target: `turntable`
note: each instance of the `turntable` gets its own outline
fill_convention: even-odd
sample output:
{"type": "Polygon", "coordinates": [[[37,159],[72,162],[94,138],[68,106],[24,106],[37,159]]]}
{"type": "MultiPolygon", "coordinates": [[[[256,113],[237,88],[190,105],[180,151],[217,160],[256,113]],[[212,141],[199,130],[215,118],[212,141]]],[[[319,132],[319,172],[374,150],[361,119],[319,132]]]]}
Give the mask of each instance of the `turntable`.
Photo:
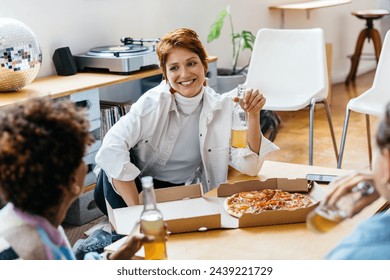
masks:
{"type": "Polygon", "coordinates": [[[94,48],[83,54],[74,55],[78,70],[82,72],[90,71],[95,72],[110,72],[118,74],[129,74],[135,71],[151,68],[158,68],[159,62],[157,54],[155,50],[155,46],[159,39],[134,39],[130,37],[125,37],[120,40],[124,45],[112,46],[107,46],[94,48]],[[150,46],[145,46],[144,43],[150,43],[150,46]]]}

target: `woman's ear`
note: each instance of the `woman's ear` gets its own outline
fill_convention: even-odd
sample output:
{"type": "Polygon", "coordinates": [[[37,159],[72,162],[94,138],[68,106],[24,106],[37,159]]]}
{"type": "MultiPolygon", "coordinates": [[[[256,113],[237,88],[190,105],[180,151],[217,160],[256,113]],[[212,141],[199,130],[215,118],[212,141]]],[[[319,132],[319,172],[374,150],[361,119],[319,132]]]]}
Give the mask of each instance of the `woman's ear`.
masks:
{"type": "Polygon", "coordinates": [[[382,168],[383,176],[383,182],[385,186],[390,186],[390,152],[388,149],[384,149],[382,150],[383,158],[383,164],[382,168]]]}
{"type": "Polygon", "coordinates": [[[76,196],[77,196],[81,193],[82,189],[82,187],[76,183],[73,183],[71,186],[71,193],[75,195],[76,196]]]}
{"type": "Polygon", "coordinates": [[[82,161],[81,160],[80,164],[75,171],[75,172],[72,177],[72,184],[77,186],[80,188],[82,188],[84,183],[85,178],[87,174],[88,168],[86,164],[82,161]]]}

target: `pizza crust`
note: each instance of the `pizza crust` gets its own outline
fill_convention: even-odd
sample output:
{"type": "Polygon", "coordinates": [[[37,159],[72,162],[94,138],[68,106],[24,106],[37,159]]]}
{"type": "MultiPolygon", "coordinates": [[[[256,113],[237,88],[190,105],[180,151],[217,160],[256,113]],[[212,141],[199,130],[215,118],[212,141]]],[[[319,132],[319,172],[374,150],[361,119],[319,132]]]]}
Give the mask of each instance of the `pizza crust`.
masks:
{"type": "Polygon", "coordinates": [[[308,196],[298,193],[291,193],[284,191],[272,189],[267,189],[259,191],[240,192],[227,197],[224,201],[224,210],[230,215],[239,218],[245,213],[257,214],[262,212],[272,210],[295,210],[295,209],[308,207],[314,204],[308,196]]]}
{"type": "Polygon", "coordinates": [[[229,197],[225,199],[224,202],[224,208],[226,212],[230,215],[234,217],[239,218],[242,216],[242,212],[241,214],[239,213],[237,213],[231,210],[230,206],[229,208],[229,203],[228,201],[229,197]]]}

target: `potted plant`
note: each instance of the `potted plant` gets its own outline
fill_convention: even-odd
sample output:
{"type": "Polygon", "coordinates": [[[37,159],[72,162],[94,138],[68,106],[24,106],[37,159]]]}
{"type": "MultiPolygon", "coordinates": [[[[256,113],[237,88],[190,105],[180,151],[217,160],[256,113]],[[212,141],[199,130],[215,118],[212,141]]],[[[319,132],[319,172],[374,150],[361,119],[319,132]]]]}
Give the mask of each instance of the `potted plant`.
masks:
{"type": "MultiPolygon", "coordinates": [[[[208,36],[207,41],[209,43],[219,38],[226,17],[229,18],[231,33],[232,55],[232,68],[230,69],[221,68],[217,69],[218,92],[223,93],[235,89],[240,84],[245,82],[246,77],[244,74],[244,70],[248,67],[249,63],[243,67],[237,68],[238,59],[241,51],[247,49],[252,51],[255,40],[255,36],[251,31],[244,30],[239,33],[235,33],[229,5],[219,13],[215,21],[211,26],[208,36]]],[[[276,112],[268,110],[261,110],[260,115],[260,123],[262,132],[269,140],[274,141],[278,132],[281,122],[279,115],[276,112]]]]}
{"type": "Polygon", "coordinates": [[[243,75],[243,71],[245,70],[248,65],[240,68],[237,67],[238,60],[240,53],[246,49],[252,51],[255,38],[252,32],[245,30],[239,32],[235,32],[229,5],[221,11],[217,16],[213,24],[211,25],[207,40],[208,43],[212,42],[220,37],[221,32],[226,17],[228,17],[230,25],[231,36],[232,54],[232,68],[227,69],[223,68],[218,70],[218,88],[219,92],[225,92],[230,90],[234,88],[239,84],[245,82],[245,75],[243,75]]]}

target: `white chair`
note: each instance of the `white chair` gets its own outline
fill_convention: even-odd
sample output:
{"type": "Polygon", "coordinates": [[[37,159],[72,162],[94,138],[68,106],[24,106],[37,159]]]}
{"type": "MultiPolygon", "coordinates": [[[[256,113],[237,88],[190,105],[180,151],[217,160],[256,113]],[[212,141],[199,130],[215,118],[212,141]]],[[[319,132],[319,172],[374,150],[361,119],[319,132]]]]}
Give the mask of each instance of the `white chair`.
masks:
{"type": "Polygon", "coordinates": [[[384,113],[386,104],[390,101],[390,30],[386,34],[381,51],[372,87],[359,96],[350,100],[347,105],[340,147],[340,150],[337,167],[341,168],[345,145],[350,113],[352,111],[366,115],[366,127],[368,146],[369,160],[370,168],[371,170],[372,152],[370,132],[370,115],[381,117],[384,113]]]}
{"type": "Polygon", "coordinates": [[[328,94],[328,79],[325,44],[324,37],[322,29],[317,28],[309,29],[271,29],[265,28],[259,30],[256,37],[245,84],[250,88],[257,88],[263,93],[266,98],[266,103],[264,109],[279,111],[297,111],[309,107],[310,109],[309,120],[309,164],[313,165],[313,132],[314,112],[315,106],[318,102],[324,104],[332,138],[336,159],[338,158],[337,146],[330,113],[329,106],[326,99],[328,94]]]}

